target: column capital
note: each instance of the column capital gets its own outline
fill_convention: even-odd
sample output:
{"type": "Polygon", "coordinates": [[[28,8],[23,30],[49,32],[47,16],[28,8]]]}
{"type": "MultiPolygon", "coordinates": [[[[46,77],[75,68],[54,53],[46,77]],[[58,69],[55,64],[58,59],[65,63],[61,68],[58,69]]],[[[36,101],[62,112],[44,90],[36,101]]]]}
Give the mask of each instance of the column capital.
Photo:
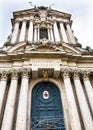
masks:
{"type": "Polygon", "coordinates": [[[28,21],[30,19],[28,17],[24,17],[23,16],[22,21],[28,21]]]}
{"type": "Polygon", "coordinates": [[[6,71],[2,71],[1,74],[1,80],[6,80],[7,78],[8,72],[6,71]]]}
{"type": "Polygon", "coordinates": [[[34,21],[33,18],[30,18],[29,21],[32,22],[34,21]]]}
{"type": "Polygon", "coordinates": [[[16,19],[15,24],[18,24],[22,21],[17,20],[16,19]]]}
{"type": "Polygon", "coordinates": [[[30,69],[25,68],[23,69],[22,70],[22,77],[28,78],[29,72],[30,74],[30,69]]]}
{"type": "Polygon", "coordinates": [[[25,19],[23,19],[22,22],[26,23],[28,21],[25,19]]]}
{"type": "Polygon", "coordinates": [[[70,75],[70,70],[68,69],[62,69],[62,73],[64,78],[68,78],[70,75]]]}
{"type": "Polygon", "coordinates": [[[80,70],[77,70],[77,69],[73,71],[74,75],[73,73],[73,78],[75,79],[79,79],[80,75],[80,70]]]}
{"type": "Polygon", "coordinates": [[[80,75],[80,71],[78,70],[74,70],[73,73],[74,73],[73,76],[74,79],[79,79],[80,75]]]}
{"type": "Polygon", "coordinates": [[[85,80],[89,80],[90,71],[82,71],[83,79],[85,80]]]}
{"type": "Polygon", "coordinates": [[[18,77],[18,71],[14,69],[13,71],[12,69],[12,76],[11,74],[12,79],[17,79],[18,77]]]}

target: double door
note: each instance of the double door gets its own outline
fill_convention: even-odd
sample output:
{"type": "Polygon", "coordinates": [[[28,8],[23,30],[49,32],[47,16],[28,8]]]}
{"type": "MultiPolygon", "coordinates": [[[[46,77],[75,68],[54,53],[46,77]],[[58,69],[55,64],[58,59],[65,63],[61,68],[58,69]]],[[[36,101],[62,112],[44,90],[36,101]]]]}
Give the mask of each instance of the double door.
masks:
{"type": "Polygon", "coordinates": [[[64,122],[64,118],[63,113],[61,101],[59,89],[52,83],[48,82],[42,82],[38,84],[34,87],[34,88],[32,92],[32,96],[31,113],[31,130],[65,130],[64,122]]]}

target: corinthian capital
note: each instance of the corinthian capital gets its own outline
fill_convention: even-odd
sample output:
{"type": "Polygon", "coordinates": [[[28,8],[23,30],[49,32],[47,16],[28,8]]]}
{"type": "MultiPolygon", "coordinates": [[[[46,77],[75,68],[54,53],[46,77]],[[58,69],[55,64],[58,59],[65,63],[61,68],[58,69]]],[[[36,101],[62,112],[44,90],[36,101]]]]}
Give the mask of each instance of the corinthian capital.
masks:
{"type": "Polygon", "coordinates": [[[80,71],[76,69],[75,68],[73,78],[75,79],[79,79],[80,75],[80,71]]]}
{"type": "Polygon", "coordinates": [[[7,73],[8,75],[7,71],[2,71],[1,74],[1,80],[6,80],[7,78],[7,73]]]}
{"type": "Polygon", "coordinates": [[[18,77],[18,71],[16,70],[12,70],[12,79],[17,79],[18,77]]]}
{"type": "Polygon", "coordinates": [[[62,72],[64,78],[68,78],[70,75],[70,70],[68,69],[63,69],[62,72]]]}
{"type": "Polygon", "coordinates": [[[22,76],[28,78],[28,77],[30,70],[30,69],[25,68],[23,69],[22,70],[22,76]]]}
{"type": "Polygon", "coordinates": [[[84,80],[88,80],[89,79],[90,71],[84,71],[82,72],[83,78],[84,80]]]}

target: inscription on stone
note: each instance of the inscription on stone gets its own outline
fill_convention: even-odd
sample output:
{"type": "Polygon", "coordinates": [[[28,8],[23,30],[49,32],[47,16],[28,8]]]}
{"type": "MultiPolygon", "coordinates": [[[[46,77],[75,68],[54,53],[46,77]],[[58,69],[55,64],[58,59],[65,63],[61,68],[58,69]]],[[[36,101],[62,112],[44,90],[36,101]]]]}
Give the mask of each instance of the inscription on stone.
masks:
{"type": "Polygon", "coordinates": [[[57,69],[60,67],[61,61],[62,60],[47,60],[43,59],[45,60],[30,60],[30,64],[32,64],[32,68],[56,68],[54,69],[58,68],[57,69]]]}

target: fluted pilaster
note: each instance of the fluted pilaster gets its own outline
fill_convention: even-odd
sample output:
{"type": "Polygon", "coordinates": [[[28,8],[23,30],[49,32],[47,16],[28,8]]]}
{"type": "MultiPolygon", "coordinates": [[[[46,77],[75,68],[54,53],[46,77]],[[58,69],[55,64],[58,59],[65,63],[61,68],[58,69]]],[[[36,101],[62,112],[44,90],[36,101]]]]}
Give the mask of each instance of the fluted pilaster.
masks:
{"type": "Polygon", "coordinates": [[[66,31],[62,22],[61,21],[60,26],[61,32],[63,41],[67,43],[68,41],[66,33],[66,31]]]}
{"type": "Polygon", "coordinates": [[[14,111],[16,98],[17,86],[17,81],[18,75],[16,70],[13,70],[12,73],[11,82],[10,86],[7,100],[5,108],[3,120],[1,130],[12,130],[13,121],[14,111]]]}
{"type": "Polygon", "coordinates": [[[26,130],[26,126],[27,114],[27,102],[28,88],[28,77],[29,79],[28,74],[29,70],[25,69],[23,69],[22,72],[22,80],[20,93],[19,98],[18,113],[17,114],[16,129],[14,130],[26,130]]]}
{"type": "Polygon", "coordinates": [[[7,83],[7,73],[8,72],[4,71],[0,73],[2,74],[1,75],[0,88],[0,115],[1,117],[1,112],[3,103],[4,97],[5,92],[7,83]]]}
{"type": "Polygon", "coordinates": [[[15,26],[14,24],[14,29],[12,34],[11,43],[15,44],[14,43],[16,42],[18,34],[19,28],[19,21],[16,21],[15,26]]]}
{"type": "Polygon", "coordinates": [[[90,72],[89,71],[85,71],[82,73],[84,82],[85,88],[88,98],[91,109],[92,111],[92,115],[93,113],[93,89],[90,82],[89,77],[90,72]]]}
{"type": "Polygon", "coordinates": [[[28,37],[28,41],[31,42],[33,41],[33,21],[31,19],[29,25],[28,37]]]}
{"type": "Polygon", "coordinates": [[[76,44],[74,36],[71,30],[71,28],[69,24],[67,22],[66,26],[67,24],[67,28],[68,34],[70,38],[70,42],[74,44],[76,44]]]}
{"type": "Polygon", "coordinates": [[[60,41],[59,31],[58,30],[57,23],[55,21],[54,26],[54,34],[56,43],[58,41],[60,41]]]}
{"type": "Polygon", "coordinates": [[[69,112],[70,119],[71,125],[71,130],[81,130],[81,127],[79,118],[76,105],[74,96],[71,83],[70,78],[70,74],[69,70],[65,69],[63,72],[63,77],[64,83],[66,94],[68,106],[69,110],[68,108],[69,112]]]}
{"type": "Polygon", "coordinates": [[[21,42],[25,40],[26,28],[26,20],[24,19],[22,23],[22,27],[20,33],[19,42],[21,42]]]}
{"type": "Polygon", "coordinates": [[[75,87],[78,101],[80,109],[84,124],[85,128],[85,130],[89,130],[93,129],[93,123],[90,112],[88,106],[85,96],[82,86],[81,81],[80,83],[79,72],[80,71],[76,70],[74,72],[74,77],[73,75],[75,87]]]}

